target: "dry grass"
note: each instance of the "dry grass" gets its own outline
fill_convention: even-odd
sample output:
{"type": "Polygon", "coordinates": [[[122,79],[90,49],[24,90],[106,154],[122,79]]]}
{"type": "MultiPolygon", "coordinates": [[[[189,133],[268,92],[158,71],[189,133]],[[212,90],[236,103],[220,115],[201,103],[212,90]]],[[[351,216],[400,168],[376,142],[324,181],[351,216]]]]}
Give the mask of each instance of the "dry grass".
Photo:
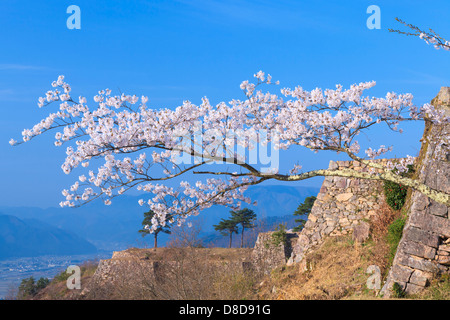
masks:
{"type": "Polygon", "coordinates": [[[112,259],[115,264],[113,273],[114,281],[109,280],[98,283],[91,283],[87,294],[81,298],[99,300],[107,299],[134,300],[219,300],[223,299],[230,300],[251,298],[255,281],[255,276],[251,271],[244,268],[243,262],[248,262],[250,257],[251,249],[199,248],[186,247],[184,248],[131,249],[127,249],[123,257],[112,259]]]}
{"type": "Polygon", "coordinates": [[[350,236],[328,238],[323,245],[305,258],[305,264],[282,268],[274,271],[269,279],[264,280],[257,297],[264,299],[287,300],[326,300],[367,298],[375,297],[376,293],[374,290],[368,290],[366,286],[367,280],[370,274],[366,274],[367,267],[382,259],[383,253],[376,251],[377,245],[372,241],[362,244],[353,243],[350,236]],[[302,270],[306,263],[307,271],[302,270]]]}
{"type": "Polygon", "coordinates": [[[258,298],[267,299],[295,300],[322,299],[371,299],[376,297],[377,291],[369,290],[366,285],[368,278],[372,275],[365,272],[370,265],[379,266],[382,278],[386,276],[389,268],[389,255],[390,249],[386,239],[389,225],[400,216],[401,212],[392,210],[386,203],[370,221],[370,238],[363,244],[353,243],[351,236],[333,237],[328,238],[321,246],[306,257],[302,264],[283,268],[274,271],[269,279],[264,280],[259,290],[258,298]]]}
{"type": "Polygon", "coordinates": [[[426,288],[419,294],[412,296],[411,298],[419,299],[424,300],[450,300],[450,274],[444,274],[437,277],[431,281],[430,286],[426,288]]]}
{"type": "Polygon", "coordinates": [[[384,242],[388,229],[389,225],[397,218],[401,215],[401,211],[396,211],[390,208],[389,205],[383,202],[380,209],[376,214],[370,221],[371,229],[371,235],[372,239],[376,242],[384,242]]]}
{"type": "Polygon", "coordinates": [[[402,214],[400,210],[396,211],[390,208],[384,201],[379,211],[372,218],[370,222],[371,236],[370,234],[372,240],[376,245],[371,249],[373,253],[373,264],[379,266],[381,270],[383,275],[386,276],[389,268],[392,261],[392,257],[390,257],[390,253],[391,249],[389,244],[387,240],[388,231],[389,227],[395,220],[399,218],[402,214]]]}

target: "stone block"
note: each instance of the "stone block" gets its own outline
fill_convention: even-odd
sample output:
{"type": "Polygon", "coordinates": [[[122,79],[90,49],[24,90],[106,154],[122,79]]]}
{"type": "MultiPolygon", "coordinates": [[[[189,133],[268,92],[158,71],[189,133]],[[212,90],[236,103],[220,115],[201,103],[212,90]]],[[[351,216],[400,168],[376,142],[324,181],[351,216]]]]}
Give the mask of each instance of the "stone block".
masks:
{"type": "Polygon", "coordinates": [[[347,186],[347,179],[343,177],[338,177],[336,182],[335,183],[335,187],[341,189],[345,189],[347,186]]]}
{"type": "Polygon", "coordinates": [[[348,201],[353,195],[353,193],[344,193],[337,195],[336,198],[338,201],[343,202],[348,201]]]}
{"type": "Polygon", "coordinates": [[[413,241],[419,243],[421,243],[430,247],[437,248],[438,248],[439,244],[439,236],[430,232],[424,231],[420,229],[413,227],[409,227],[409,228],[405,230],[404,235],[406,241],[413,241]]]}
{"type": "Polygon", "coordinates": [[[370,216],[371,217],[376,215],[378,213],[374,210],[369,210],[368,212],[368,216],[370,216]]]}
{"type": "Polygon", "coordinates": [[[410,268],[397,264],[393,266],[391,270],[393,279],[394,279],[394,282],[403,282],[405,283],[409,281],[411,275],[414,270],[410,268]]]}
{"type": "Polygon", "coordinates": [[[439,264],[447,266],[450,266],[450,256],[438,256],[437,260],[436,260],[439,264]]]}
{"type": "Polygon", "coordinates": [[[430,204],[430,200],[428,197],[421,193],[416,193],[416,195],[414,198],[414,208],[418,210],[423,210],[430,204]]]}
{"type": "Polygon", "coordinates": [[[331,160],[329,163],[329,169],[332,170],[338,169],[338,164],[334,161],[331,160]]]}
{"type": "Polygon", "coordinates": [[[413,212],[410,219],[411,225],[424,230],[434,232],[440,234],[445,237],[450,239],[450,219],[445,218],[429,214],[418,212],[413,212]]]}
{"type": "Polygon", "coordinates": [[[362,222],[357,225],[353,226],[353,232],[352,236],[353,240],[357,242],[362,243],[368,239],[370,234],[370,225],[366,222],[362,222]]]}
{"type": "Polygon", "coordinates": [[[426,212],[436,216],[445,217],[447,217],[448,207],[444,204],[438,203],[435,201],[431,200],[431,205],[427,208],[426,212]]]}
{"type": "Polygon", "coordinates": [[[332,177],[325,177],[324,182],[323,180],[322,186],[327,187],[333,186],[332,177]]]}
{"type": "Polygon", "coordinates": [[[415,294],[420,292],[425,287],[411,283],[409,283],[406,285],[405,292],[408,294],[415,294]]]}
{"type": "Polygon", "coordinates": [[[450,244],[441,244],[438,248],[439,251],[445,251],[449,253],[450,253],[450,244]]]}
{"type": "Polygon", "coordinates": [[[360,182],[360,180],[358,179],[351,179],[350,184],[351,187],[355,187],[357,188],[359,186],[360,182]]]}
{"type": "Polygon", "coordinates": [[[327,220],[326,222],[326,226],[331,227],[333,227],[334,228],[336,224],[337,223],[333,220],[327,220]]]}
{"type": "Polygon", "coordinates": [[[312,234],[311,239],[310,237],[311,241],[317,242],[320,241],[322,237],[321,236],[319,232],[314,232],[316,233],[312,234]]]}
{"type": "Polygon", "coordinates": [[[420,270],[414,270],[409,280],[410,283],[423,287],[427,286],[428,285],[430,280],[432,279],[433,275],[432,273],[424,272],[420,270]]]}
{"type": "Polygon", "coordinates": [[[415,256],[424,258],[429,259],[434,259],[434,258],[436,254],[436,249],[425,245],[424,244],[410,241],[411,242],[404,242],[403,249],[404,252],[415,256]]]}
{"type": "Polygon", "coordinates": [[[329,235],[332,231],[333,233],[333,231],[335,227],[333,226],[328,226],[330,227],[325,227],[327,228],[323,229],[322,233],[322,237],[329,235]]]}
{"type": "Polygon", "coordinates": [[[423,258],[417,257],[412,256],[405,253],[400,252],[396,254],[398,255],[397,263],[402,264],[400,265],[411,267],[409,268],[417,269],[428,272],[433,273],[438,273],[444,270],[444,268],[440,267],[437,263],[427,260],[423,258]]]}
{"type": "Polygon", "coordinates": [[[444,251],[438,250],[436,254],[436,255],[441,256],[450,256],[450,252],[446,251],[444,251]]]}

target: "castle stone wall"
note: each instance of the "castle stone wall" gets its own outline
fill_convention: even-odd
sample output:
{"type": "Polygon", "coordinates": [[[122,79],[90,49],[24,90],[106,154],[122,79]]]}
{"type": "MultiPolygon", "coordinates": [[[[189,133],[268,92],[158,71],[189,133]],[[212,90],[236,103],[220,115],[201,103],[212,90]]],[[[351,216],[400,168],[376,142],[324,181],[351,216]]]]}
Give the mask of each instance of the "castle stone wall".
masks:
{"type": "MultiPolygon", "coordinates": [[[[450,218],[449,209],[446,205],[435,202],[419,192],[413,192],[411,199],[412,204],[399,246],[390,271],[382,292],[386,296],[390,296],[393,284],[397,283],[408,293],[416,293],[428,285],[431,279],[436,275],[450,272],[450,218]]],[[[449,149],[450,133],[450,124],[439,125],[427,123],[422,141],[422,148],[419,156],[418,173],[418,179],[430,187],[450,194],[450,153],[449,149]],[[444,149],[440,150],[440,143],[444,142],[444,149]]],[[[450,87],[443,87],[436,98],[432,102],[434,106],[444,109],[450,118],[450,87]]]]}
{"type": "MultiPolygon", "coordinates": [[[[384,200],[383,191],[383,186],[382,181],[329,176],[325,178],[319,193],[310,213],[308,220],[299,235],[297,243],[293,247],[293,251],[288,263],[297,263],[302,261],[305,255],[322,243],[325,237],[330,236],[339,236],[352,233],[354,228],[367,221],[376,214],[384,200]]],[[[357,171],[366,172],[370,170],[367,166],[362,166],[358,161],[330,161],[329,169],[352,169],[357,171]]],[[[388,161],[384,159],[377,162],[388,161]]]]}

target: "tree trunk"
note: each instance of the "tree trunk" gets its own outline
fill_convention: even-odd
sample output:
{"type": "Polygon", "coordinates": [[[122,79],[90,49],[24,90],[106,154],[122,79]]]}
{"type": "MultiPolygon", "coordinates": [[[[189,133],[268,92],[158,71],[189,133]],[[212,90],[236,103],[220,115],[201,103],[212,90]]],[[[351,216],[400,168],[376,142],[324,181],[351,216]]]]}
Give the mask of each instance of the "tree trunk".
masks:
{"type": "Polygon", "coordinates": [[[154,248],[157,248],[157,233],[155,233],[154,236],[154,248]]]}
{"type": "Polygon", "coordinates": [[[243,248],[243,244],[244,232],[244,227],[242,227],[241,238],[241,246],[239,247],[243,248]]]}
{"type": "Polygon", "coordinates": [[[231,248],[232,244],[232,232],[230,232],[229,248],[231,248]]]}

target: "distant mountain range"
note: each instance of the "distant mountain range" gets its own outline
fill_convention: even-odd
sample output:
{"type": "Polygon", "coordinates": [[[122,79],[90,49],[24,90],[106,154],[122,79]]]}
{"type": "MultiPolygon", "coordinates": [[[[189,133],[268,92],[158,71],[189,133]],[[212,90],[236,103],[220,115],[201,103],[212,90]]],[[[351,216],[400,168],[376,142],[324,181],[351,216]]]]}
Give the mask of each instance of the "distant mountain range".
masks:
{"type": "MultiPolygon", "coordinates": [[[[3,217],[5,224],[0,221],[0,228],[4,233],[0,233],[0,245],[7,242],[4,238],[8,233],[8,228],[12,228],[16,224],[22,224],[23,230],[33,227],[42,229],[44,225],[48,227],[54,227],[52,233],[47,232],[47,237],[33,229],[29,229],[30,234],[34,232],[44,237],[50,246],[52,236],[55,243],[65,239],[62,233],[58,234],[56,231],[77,236],[81,244],[83,240],[92,244],[99,250],[109,251],[114,250],[121,250],[132,247],[152,246],[152,237],[143,238],[138,232],[142,227],[143,214],[147,208],[139,206],[138,200],[146,196],[136,196],[124,195],[114,199],[110,206],[106,206],[100,201],[95,201],[79,208],[66,208],[8,207],[0,207],[0,212],[10,217],[3,217]],[[17,217],[14,221],[11,216],[17,217]]],[[[257,206],[246,205],[257,213],[258,220],[263,220],[272,217],[286,217],[292,214],[300,203],[308,196],[317,194],[320,188],[312,187],[300,187],[276,185],[252,186],[246,193],[253,201],[257,200],[257,206]]],[[[201,223],[202,229],[201,237],[214,237],[214,230],[213,225],[218,223],[220,219],[230,217],[229,208],[218,206],[204,210],[198,217],[192,217],[193,222],[201,223]]],[[[31,235],[24,237],[29,232],[23,232],[24,239],[43,243],[38,236],[31,239],[31,235]]],[[[168,235],[162,235],[157,242],[162,246],[168,240],[168,235]]],[[[67,254],[70,250],[70,246],[66,246],[67,251],[61,254],[67,254]]],[[[0,246],[0,257],[4,249],[0,246]]],[[[41,254],[41,251],[35,251],[36,255],[41,254]]],[[[27,244],[25,240],[21,244],[27,244]]],[[[21,240],[15,237],[16,241],[21,240]]]]}
{"type": "Polygon", "coordinates": [[[86,240],[72,233],[68,232],[47,224],[35,219],[28,219],[22,220],[16,217],[9,215],[0,214],[0,259],[22,257],[26,257],[44,255],[67,255],[88,254],[97,252],[97,248],[86,240]]]}

